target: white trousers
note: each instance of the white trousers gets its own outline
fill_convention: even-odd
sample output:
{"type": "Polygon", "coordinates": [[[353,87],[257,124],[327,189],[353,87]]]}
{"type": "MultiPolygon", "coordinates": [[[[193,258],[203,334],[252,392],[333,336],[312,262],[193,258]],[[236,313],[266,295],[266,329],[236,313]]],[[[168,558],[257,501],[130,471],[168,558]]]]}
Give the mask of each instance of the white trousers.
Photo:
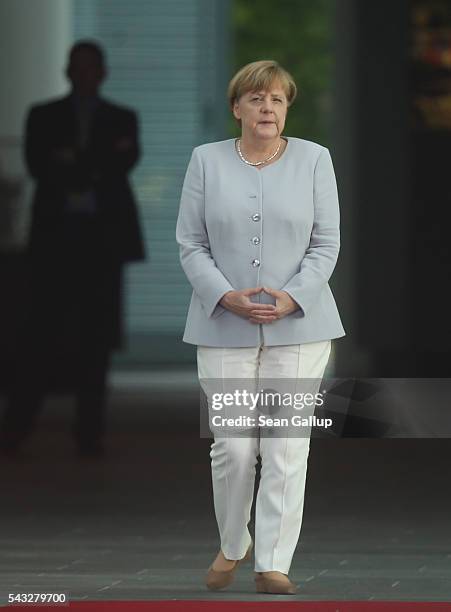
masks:
{"type": "MultiPolygon", "coordinates": [[[[210,453],[215,514],[218,526],[223,554],[228,560],[240,559],[244,556],[251,541],[251,536],[248,529],[254,493],[257,457],[261,456],[261,468],[260,481],[256,500],[254,549],[255,555],[255,572],[278,571],[288,574],[294,552],[300,535],[304,503],[304,495],[310,440],[309,434],[305,437],[215,437],[210,453]]],[[[293,379],[307,378],[318,379],[318,388],[324,373],[331,352],[331,340],[296,345],[235,348],[197,347],[198,379],[230,379],[237,378],[260,379],[288,378],[293,379]]]]}

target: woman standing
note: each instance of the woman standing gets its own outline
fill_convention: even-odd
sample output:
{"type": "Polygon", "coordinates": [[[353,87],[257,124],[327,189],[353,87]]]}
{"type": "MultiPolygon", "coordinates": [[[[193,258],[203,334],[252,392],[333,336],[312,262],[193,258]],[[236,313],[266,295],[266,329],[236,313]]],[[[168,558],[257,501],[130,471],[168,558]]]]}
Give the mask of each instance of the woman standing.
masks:
{"type": "MultiPolygon", "coordinates": [[[[331,350],[331,340],[345,334],[328,281],[335,267],[339,250],[339,206],[335,175],[329,150],[317,143],[298,138],[282,136],[288,108],[296,97],[296,86],[290,74],[274,61],[258,61],[244,66],[230,81],[228,93],[230,107],[241,128],[241,138],[200,145],[194,149],[184,181],[176,232],[182,266],[193,289],[183,341],[197,345],[198,374],[201,382],[216,379],[322,379],[331,350]]],[[[310,435],[302,437],[216,436],[210,452],[215,511],[221,540],[220,551],[207,573],[206,584],[211,590],[229,586],[240,561],[250,556],[252,541],[248,528],[253,497],[256,457],[261,455],[262,469],[256,504],[255,537],[255,579],[257,592],[296,593],[296,587],[287,577],[301,528],[310,435]]]]}

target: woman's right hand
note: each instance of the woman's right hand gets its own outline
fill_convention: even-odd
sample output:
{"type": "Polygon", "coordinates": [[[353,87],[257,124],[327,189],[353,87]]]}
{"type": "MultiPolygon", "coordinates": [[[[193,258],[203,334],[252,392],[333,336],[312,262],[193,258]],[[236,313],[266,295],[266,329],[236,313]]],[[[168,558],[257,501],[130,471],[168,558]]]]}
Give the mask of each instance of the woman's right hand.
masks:
{"type": "Polygon", "coordinates": [[[275,309],[275,306],[271,304],[262,304],[250,301],[250,296],[258,294],[264,289],[261,287],[238,290],[233,290],[224,294],[219,303],[225,308],[238,315],[248,319],[253,323],[257,322],[251,315],[251,311],[259,310],[259,315],[264,318],[259,321],[261,323],[270,323],[277,318],[272,314],[275,309]]]}

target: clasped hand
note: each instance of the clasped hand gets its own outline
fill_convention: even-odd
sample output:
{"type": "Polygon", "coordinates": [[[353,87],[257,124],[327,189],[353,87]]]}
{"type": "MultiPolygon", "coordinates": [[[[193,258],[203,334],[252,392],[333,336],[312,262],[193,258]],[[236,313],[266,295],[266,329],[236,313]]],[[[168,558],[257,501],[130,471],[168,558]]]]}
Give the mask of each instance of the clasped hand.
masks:
{"type": "Polygon", "coordinates": [[[53,150],[53,156],[55,160],[63,164],[69,164],[69,165],[74,163],[76,159],[76,154],[75,149],[68,147],[61,147],[53,150]]]}
{"type": "Polygon", "coordinates": [[[265,324],[270,323],[287,315],[293,312],[299,308],[297,304],[286,291],[280,290],[276,290],[266,287],[247,288],[249,289],[228,291],[219,302],[222,306],[238,315],[246,318],[251,322],[257,324],[265,324]],[[275,298],[277,304],[264,304],[252,302],[249,297],[260,293],[263,291],[275,298]]]}

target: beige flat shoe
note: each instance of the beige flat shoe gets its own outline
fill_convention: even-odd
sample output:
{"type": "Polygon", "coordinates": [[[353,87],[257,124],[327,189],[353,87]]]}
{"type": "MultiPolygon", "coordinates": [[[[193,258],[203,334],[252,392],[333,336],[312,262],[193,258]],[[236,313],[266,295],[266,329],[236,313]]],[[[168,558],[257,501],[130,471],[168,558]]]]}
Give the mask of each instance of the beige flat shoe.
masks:
{"type": "Polygon", "coordinates": [[[253,546],[253,542],[251,542],[245,555],[241,560],[236,560],[234,566],[229,570],[220,571],[214,570],[212,566],[208,569],[205,581],[207,588],[211,590],[217,590],[222,589],[230,585],[233,581],[235,572],[240,563],[249,559],[250,559],[253,546]]]}
{"type": "Polygon", "coordinates": [[[295,584],[290,581],[287,575],[280,572],[272,571],[274,572],[259,572],[255,574],[256,590],[258,593],[281,594],[297,594],[297,588],[295,584]]]}

